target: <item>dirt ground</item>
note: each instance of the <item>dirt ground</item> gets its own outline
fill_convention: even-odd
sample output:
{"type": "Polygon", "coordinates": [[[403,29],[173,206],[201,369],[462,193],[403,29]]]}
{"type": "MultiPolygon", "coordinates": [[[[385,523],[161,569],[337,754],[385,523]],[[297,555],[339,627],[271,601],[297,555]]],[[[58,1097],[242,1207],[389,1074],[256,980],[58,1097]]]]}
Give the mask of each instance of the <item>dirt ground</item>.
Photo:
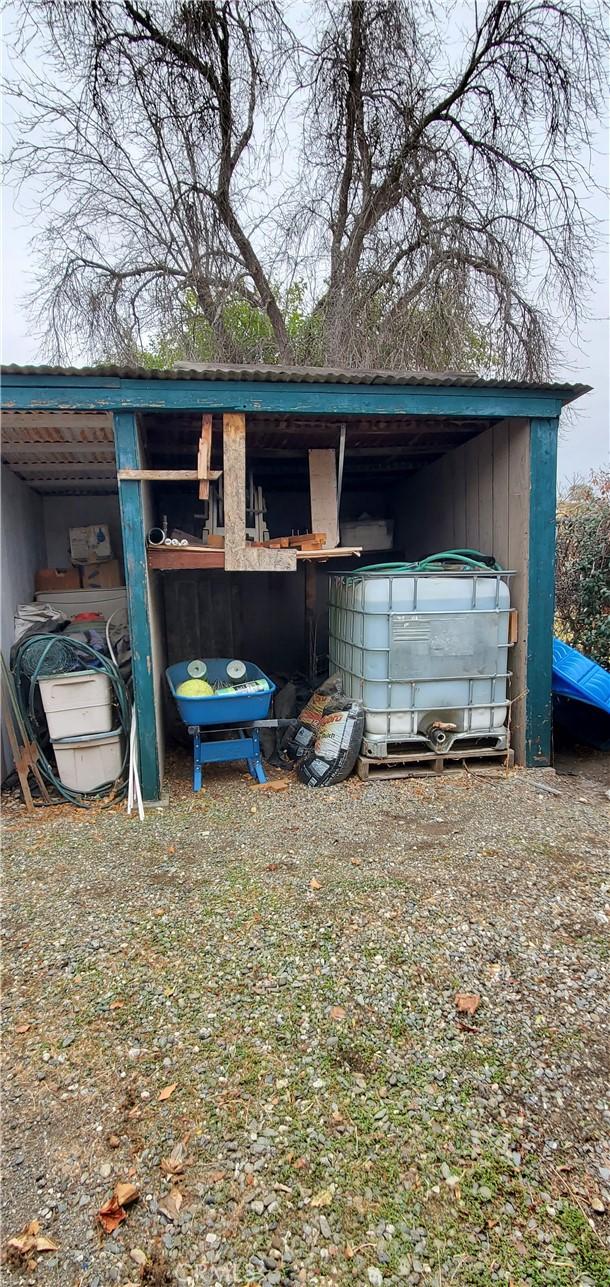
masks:
{"type": "Polygon", "coordinates": [[[593,777],[568,764],[566,773],[489,770],[430,779],[357,782],[317,792],[292,782],[279,792],[256,789],[232,766],[211,772],[201,796],[191,795],[186,756],[172,765],[171,807],[128,820],[123,807],[86,813],[62,807],[29,818],[11,797],[4,813],[2,1245],[36,1219],[29,1250],[9,1247],[2,1282],[58,1287],[296,1284],[397,1284],[597,1287],[610,1281],[609,935],[610,901],[608,762],[597,759],[593,777]],[[113,1233],[104,1231],[96,1214],[120,1181],[138,1191],[113,1233]],[[49,1238],[58,1250],[35,1251],[34,1238],[49,1238]]]}

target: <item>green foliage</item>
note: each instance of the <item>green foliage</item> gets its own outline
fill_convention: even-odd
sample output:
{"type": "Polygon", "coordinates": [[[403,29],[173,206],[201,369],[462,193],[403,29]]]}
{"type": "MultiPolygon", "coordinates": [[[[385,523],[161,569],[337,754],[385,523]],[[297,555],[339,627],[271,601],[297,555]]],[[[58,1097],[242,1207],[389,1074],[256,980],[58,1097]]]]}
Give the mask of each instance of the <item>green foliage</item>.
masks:
{"type": "MultiPolygon", "coordinates": [[[[134,351],[133,358],[141,365],[148,368],[169,368],[179,361],[213,362],[218,360],[218,341],[213,329],[201,312],[194,291],[187,291],[182,312],[173,328],[158,333],[150,349],[134,351]]],[[[276,339],[267,312],[240,296],[235,294],[227,299],[222,309],[219,321],[235,362],[275,364],[279,359],[276,339]]],[[[278,293],[280,305],[297,364],[319,364],[321,360],[322,320],[320,313],[308,311],[305,305],[305,288],[296,282],[282,294],[278,293]]]]}
{"type": "Polygon", "coordinates": [[[556,632],[559,637],[591,657],[605,668],[610,668],[610,471],[592,473],[586,481],[573,483],[558,505],[556,571],[556,632]]]}

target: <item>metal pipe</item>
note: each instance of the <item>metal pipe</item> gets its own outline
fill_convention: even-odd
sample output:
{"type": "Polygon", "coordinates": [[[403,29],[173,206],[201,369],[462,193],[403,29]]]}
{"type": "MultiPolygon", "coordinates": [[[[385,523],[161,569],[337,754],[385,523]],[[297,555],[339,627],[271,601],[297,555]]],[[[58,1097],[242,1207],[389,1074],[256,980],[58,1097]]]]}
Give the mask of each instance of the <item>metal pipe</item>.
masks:
{"type": "Polygon", "coordinates": [[[147,539],[149,545],[156,546],[161,546],[165,543],[166,537],[166,532],[160,527],[153,527],[149,530],[147,539]]]}

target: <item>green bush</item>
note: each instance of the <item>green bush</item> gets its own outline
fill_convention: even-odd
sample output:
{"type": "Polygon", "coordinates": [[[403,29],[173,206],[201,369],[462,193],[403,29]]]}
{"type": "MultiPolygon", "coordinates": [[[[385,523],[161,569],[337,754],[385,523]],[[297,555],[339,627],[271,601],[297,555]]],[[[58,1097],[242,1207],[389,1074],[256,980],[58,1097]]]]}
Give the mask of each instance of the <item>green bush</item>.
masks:
{"type": "Polygon", "coordinates": [[[574,482],[559,500],[557,519],[556,583],[556,635],[592,658],[605,668],[610,668],[610,471],[591,472],[587,480],[574,482]]]}

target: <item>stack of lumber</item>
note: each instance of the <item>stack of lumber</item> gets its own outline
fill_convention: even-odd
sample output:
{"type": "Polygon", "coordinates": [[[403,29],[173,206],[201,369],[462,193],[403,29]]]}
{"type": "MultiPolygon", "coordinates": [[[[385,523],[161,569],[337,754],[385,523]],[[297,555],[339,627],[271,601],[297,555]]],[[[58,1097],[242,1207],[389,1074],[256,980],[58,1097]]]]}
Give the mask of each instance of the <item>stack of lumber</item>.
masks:
{"type": "Polygon", "coordinates": [[[319,550],[325,547],[327,538],[326,533],[318,532],[306,533],[272,538],[263,543],[257,542],[252,543],[261,548],[278,548],[304,550],[319,550]]]}

